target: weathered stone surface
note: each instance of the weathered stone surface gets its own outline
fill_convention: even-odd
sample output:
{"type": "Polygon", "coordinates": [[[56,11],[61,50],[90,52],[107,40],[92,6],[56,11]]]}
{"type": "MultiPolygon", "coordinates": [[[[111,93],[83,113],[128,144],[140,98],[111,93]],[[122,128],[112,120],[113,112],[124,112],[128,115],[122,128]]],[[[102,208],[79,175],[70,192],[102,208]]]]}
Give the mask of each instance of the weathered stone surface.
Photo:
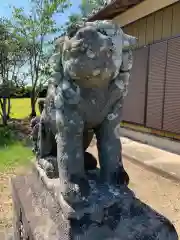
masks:
{"type": "Polygon", "coordinates": [[[127,93],[130,71],[132,67],[132,55],[131,48],[135,41],[134,37],[126,35],[119,26],[110,21],[96,21],[96,22],[80,24],[77,28],[70,32],[56,43],[56,53],[50,58],[51,72],[51,76],[49,80],[48,90],[43,111],[37,128],[39,135],[37,142],[37,157],[43,161],[44,169],[48,174],[54,171],[50,159],[57,156],[58,169],[60,181],[60,186],[63,198],[69,202],[78,201],[77,198],[81,203],[81,198],[90,196],[91,189],[86,178],[86,156],[84,152],[89,145],[94,134],[96,135],[101,168],[100,171],[102,181],[112,184],[128,183],[128,177],[123,167],[121,160],[121,144],[117,135],[122,113],[122,108],[123,100],[127,93]]]}
{"type": "MultiPolygon", "coordinates": [[[[125,186],[121,186],[119,190],[120,196],[118,193],[119,203],[104,211],[103,222],[99,223],[97,218],[91,219],[90,215],[86,215],[82,218],[80,220],[74,219],[69,220],[63,216],[60,206],[51,193],[56,190],[47,190],[46,182],[40,181],[40,175],[37,174],[37,171],[33,171],[30,175],[18,177],[12,180],[13,198],[16,219],[15,226],[16,237],[15,240],[23,239],[19,237],[19,233],[18,226],[20,226],[24,235],[24,239],[32,240],[80,240],[107,240],[111,239],[122,240],[135,240],[133,239],[145,240],[149,239],[156,240],[177,240],[178,237],[172,224],[165,218],[136,198],[135,198],[133,193],[125,186]]],[[[53,179],[52,180],[48,180],[50,184],[48,188],[52,188],[58,184],[57,180],[53,179]]]]}
{"type": "MultiPolygon", "coordinates": [[[[67,35],[58,40],[55,45],[56,52],[50,59],[50,70],[51,76],[49,80],[47,95],[44,102],[44,108],[39,120],[35,119],[35,124],[33,128],[35,148],[37,163],[35,167],[36,178],[32,176],[26,177],[22,181],[26,181],[27,189],[19,190],[19,196],[25,190],[24,195],[36,203],[28,206],[37,212],[41,212],[43,198],[44,208],[48,215],[36,224],[39,228],[31,226],[31,233],[41,234],[43,239],[47,236],[49,229],[46,225],[55,230],[46,239],[73,239],[77,240],[116,239],[128,240],[139,239],[176,240],[177,236],[172,224],[166,219],[139,201],[128,187],[129,178],[123,167],[121,151],[121,143],[119,139],[119,131],[124,98],[127,94],[130,74],[133,62],[132,48],[136,41],[134,37],[125,34],[119,26],[111,21],[96,21],[90,23],[86,22],[76,26],[68,31],[67,35]],[[89,154],[85,152],[95,134],[96,136],[100,168],[96,170],[96,160],[89,154]],[[56,201],[58,205],[58,223],[56,225],[50,214],[56,201]],[[52,193],[51,200],[48,200],[50,192],[52,193]],[[47,201],[51,201],[51,206],[48,205],[47,201]],[[60,232],[60,226],[63,222],[60,232]],[[40,178],[44,185],[40,182],[40,178]],[[35,194],[37,203],[35,201],[35,194]]],[[[29,215],[26,205],[22,207],[29,215]]],[[[30,204],[28,200],[24,202],[30,204]]],[[[33,222],[38,221],[34,218],[33,222]]]]}

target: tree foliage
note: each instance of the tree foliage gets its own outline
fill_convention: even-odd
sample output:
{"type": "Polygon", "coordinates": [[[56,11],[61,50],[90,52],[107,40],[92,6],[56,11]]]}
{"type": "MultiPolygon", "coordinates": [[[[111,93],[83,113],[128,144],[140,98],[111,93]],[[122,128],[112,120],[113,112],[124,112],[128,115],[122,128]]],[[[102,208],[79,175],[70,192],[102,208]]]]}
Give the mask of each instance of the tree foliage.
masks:
{"type": "Polygon", "coordinates": [[[99,9],[99,7],[102,7],[108,3],[108,0],[87,0],[89,1],[85,0],[81,0],[81,3],[79,7],[81,12],[81,14],[83,17],[87,17],[91,14],[92,14],[93,11],[99,9]]]}
{"type": "Polygon", "coordinates": [[[23,83],[22,79],[19,74],[20,70],[25,63],[25,61],[23,47],[18,40],[18,39],[11,29],[11,26],[9,20],[4,18],[0,18],[0,113],[3,124],[6,125],[10,114],[10,96],[13,90],[14,90],[14,86],[17,86],[23,83]]]}
{"type": "Polygon", "coordinates": [[[77,23],[82,21],[83,19],[87,19],[93,12],[93,11],[97,10],[102,7],[103,7],[109,3],[110,3],[110,0],[81,0],[81,2],[79,6],[80,12],[81,13],[74,13],[69,16],[68,20],[65,25],[64,27],[63,36],[66,32],[66,31],[72,27],[77,23]]]}
{"type": "Polygon", "coordinates": [[[22,8],[13,8],[13,24],[14,32],[18,37],[20,42],[25,46],[26,50],[26,54],[29,78],[31,82],[32,87],[31,98],[31,114],[32,116],[36,115],[35,106],[40,88],[41,84],[42,86],[46,78],[40,77],[46,64],[48,59],[52,52],[52,48],[50,46],[50,41],[52,36],[60,30],[57,26],[54,16],[58,14],[63,14],[64,10],[68,8],[70,4],[68,0],[31,0],[30,5],[30,10],[28,13],[22,8]]]}

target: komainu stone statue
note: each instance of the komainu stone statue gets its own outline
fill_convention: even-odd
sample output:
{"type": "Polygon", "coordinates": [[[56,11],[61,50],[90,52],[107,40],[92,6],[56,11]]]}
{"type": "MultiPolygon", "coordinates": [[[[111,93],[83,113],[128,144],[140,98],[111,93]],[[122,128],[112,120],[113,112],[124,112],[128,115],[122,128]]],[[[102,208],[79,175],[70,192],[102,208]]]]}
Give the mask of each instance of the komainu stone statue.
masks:
{"type": "Polygon", "coordinates": [[[173,226],[169,221],[136,199],[133,193],[128,187],[129,178],[123,166],[121,151],[121,143],[119,137],[119,130],[124,98],[127,94],[129,79],[133,63],[132,50],[136,43],[136,38],[125,34],[118,25],[110,21],[95,21],[82,23],[68,29],[66,36],[61,37],[55,41],[55,52],[49,61],[51,76],[48,83],[48,89],[40,119],[32,127],[36,126],[34,133],[34,140],[36,147],[37,162],[41,167],[40,172],[44,172],[44,181],[48,186],[48,179],[56,177],[56,183],[52,189],[55,197],[61,208],[64,221],[71,223],[71,236],[65,239],[91,240],[113,239],[126,240],[144,239],[161,240],[174,240],[178,239],[173,226]],[[96,137],[100,169],[96,168],[96,159],[86,152],[94,134],[96,137]]]}

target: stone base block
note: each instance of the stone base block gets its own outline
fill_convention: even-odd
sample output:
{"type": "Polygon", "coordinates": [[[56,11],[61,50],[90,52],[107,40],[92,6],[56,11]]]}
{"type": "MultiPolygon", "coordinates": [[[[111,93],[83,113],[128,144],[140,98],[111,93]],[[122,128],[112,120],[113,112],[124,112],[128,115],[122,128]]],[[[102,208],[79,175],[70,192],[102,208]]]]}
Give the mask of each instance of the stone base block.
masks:
{"type": "MultiPolygon", "coordinates": [[[[49,191],[45,183],[36,171],[32,171],[32,173],[27,176],[18,176],[12,180],[12,187],[14,210],[14,234],[15,240],[25,239],[32,240],[136,240],[134,239],[145,240],[149,239],[154,240],[179,240],[174,226],[164,217],[139,200],[134,197],[133,201],[128,201],[128,195],[130,191],[128,188],[123,190],[122,197],[119,201],[119,203],[114,205],[104,212],[103,221],[100,223],[91,219],[88,214],[84,216],[79,220],[73,219],[69,220],[65,218],[52,190],[49,191]]],[[[58,179],[47,179],[49,182],[49,186],[56,186],[58,179]]]]}

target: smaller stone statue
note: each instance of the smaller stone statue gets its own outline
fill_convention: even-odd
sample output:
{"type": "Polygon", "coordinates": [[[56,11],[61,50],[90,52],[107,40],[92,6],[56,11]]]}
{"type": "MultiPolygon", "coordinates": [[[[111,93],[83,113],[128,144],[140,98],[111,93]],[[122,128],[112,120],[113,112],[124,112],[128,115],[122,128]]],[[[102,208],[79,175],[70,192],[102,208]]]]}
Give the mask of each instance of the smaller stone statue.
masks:
{"type": "MultiPolygon", "coordinates": [[[[32,130],[31,134],[31,138],[33,143],[33,147],[32,151],[36,154],[38,153],[38,144],[37,146],[38,138],[39,126],[40,120],[40,116],[35,116],[37,117],[32,118],[30,124],[31,130],[32,130]]],[[[38,101],[38,105],[40,114],[42,114],[42,112],[44,108],[44,100],[42,99],[38,101]]]]}

